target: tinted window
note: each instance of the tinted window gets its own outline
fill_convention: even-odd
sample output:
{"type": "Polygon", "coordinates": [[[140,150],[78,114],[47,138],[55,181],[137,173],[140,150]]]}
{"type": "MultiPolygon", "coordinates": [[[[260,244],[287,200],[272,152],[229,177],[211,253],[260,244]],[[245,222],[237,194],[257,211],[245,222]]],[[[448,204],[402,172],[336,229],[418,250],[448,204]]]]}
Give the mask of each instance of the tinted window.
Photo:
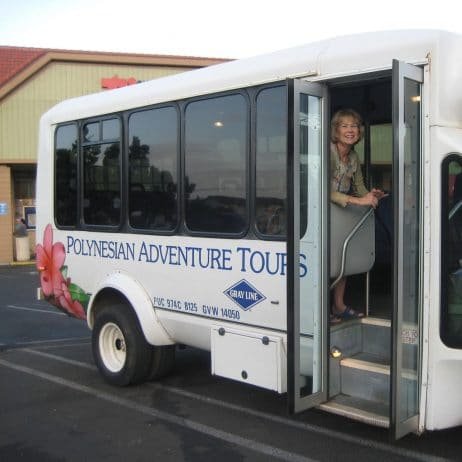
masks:
{"type": "Polygon", "coordinates": [[[441,243],[442,253],[441,287],[442,295],[441,337],[448,346],[462,349],[462,156],[451,155],[443,162],[442,177],[442,239],[441,243]]]}
{"type": "MultiPolygon", "coordinates": [[[[116,141],[104,143],[102,126],[103,121],[84,125],[84,135],[83,160],[84,178],[83,201],[83,215],[85,224],[114,226],[120,224],[121,194],[120,142],[116,141]]],[[[110,136],[113,140],[115,133],[119,138],[120,128],[120,121],[113,118],[111,123],[116,123],[119,129],[110,131],[110,136]]]]}
{"type": "Polygon", "coordinates": [[[96,142],[100,141],[100,122],[95,122],[93,123],[88,123],[84,125],[83,132],[83,141],[86,142],[96,142]]]}
{"type": "Polygon", "coordinates": [[[139,112],[131,115],[129,121],[129,222],[132,227],[142,229],[173,230],[177,222],[177,185],[178,119],[176,109],[168,107],[139,112]]]}
{"type": "Polygon", "coordinates": [[[58,127],[56,132],[55,151],[55,218],[57,226],[75,226],[77,223],[77,165],[78,161],[77,146],[77,126],[74,124],[58,127]]]}
{"type": "Polygon", "coordinates": [[[247,144],[246,140],[247,130],[247,103],[242,95],[231,95],[191,103],[186,107],[185,122],[185,214],[186,226],[192,231],[227,233],[242,233],[247,227],[247,144]]]}
{"type": "Polygon", "coordinates": [[[284,236],[286,232],[286,171],[287,141],[286,132],[287,128],[286,91],[285,86],[263,90],[257,95],[256,134],[256,226],[258,231],[263,234],[284,236]]]}
{"type": "Polygon", "coordinates": [[[104,140],[117,139],[120,137],[120,131],[119,120],[117,119],[111,119],[107,120],[102,121],[102,139],[104,140]]]}

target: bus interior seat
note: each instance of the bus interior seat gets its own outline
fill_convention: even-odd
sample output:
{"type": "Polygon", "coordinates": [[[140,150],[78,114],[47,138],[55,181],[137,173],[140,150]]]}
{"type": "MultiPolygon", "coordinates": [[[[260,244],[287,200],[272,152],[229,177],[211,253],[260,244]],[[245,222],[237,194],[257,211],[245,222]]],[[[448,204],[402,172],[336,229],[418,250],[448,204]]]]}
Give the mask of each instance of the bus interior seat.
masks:
{"type": "MultiPolygon", "coordinates": [[[[256,180],[257,195],[256,202],[256,223],[257,229],[261,234],[276,235],[286,235],[286,201],[282,198],[286,197],[286,187],[285,176],[281,176],[274,168],[274,164],[270,162],[266,169],[262,170],[256,180]]],[[[269,152],[261,156],[265,159],[273,159],[278,153],[269,152]]]]}
{"type": "Polygon", "coordinates": [[[286,218],[285,201],[274,197],[269,197],[267,198],[260,198],[257,200],[256,211],[256,221],[257,229],[261,234],[276,235],[285,235],[286,231],[286,218]]]}
{"type": "Polygon", "coordinates": [[[129,202],[129,218],[130,226],[137,228],[144,228],[146,224],[146,194],[144,185],[141,183],[130,183],[129,202]]]}
{"type": "Polygon", "coordinates": [[[83,202],[84,206],[84,219],[86,224],[103,225],[114,226],[119,224],[120,220],[121,204],[119,192],[115,191],[92,191],[86,194],[83,202]]]}
{"type": "MultiPolygon", "coordinates": [[[[354,227],[369,210],[369,208],[351,205],[344,208],[332,203],[330,208],[331,224],[331,243],[330,250],[331,256],[330,260],[331,264],[331,278],[338,278],[341,269],[342,251],[344,242],[354,227]]],[[[371,269],[375,261],[375,229],[374,216],[370,215],[352,238],[347,248],[344,276],[355,274],[365,273],[371,269]]]]}

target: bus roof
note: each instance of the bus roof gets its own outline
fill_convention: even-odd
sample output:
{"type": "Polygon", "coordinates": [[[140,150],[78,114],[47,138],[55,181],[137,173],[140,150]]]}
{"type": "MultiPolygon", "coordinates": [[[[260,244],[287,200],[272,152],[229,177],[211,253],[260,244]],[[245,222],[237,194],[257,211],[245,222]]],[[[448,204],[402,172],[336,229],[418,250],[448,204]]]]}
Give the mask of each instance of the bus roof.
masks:
{"type": "MultiPolygon", "coordinates": [[[[309,77],[309,80],[318,80],[390,69],[394,58],[413,64],[422,64],[432,59],[432,73],[450,66],[449,79],[462,75],[462,36],[448,32],[432,30],[404,30],[376,32],[338,37],[263,55],[211,66],[149,81],[119,89],[106,91],[67,100],[56,105],[43,116],[42,122],[51,124],[80,119],[145,106],[269,82],[283,80],[290,77],[309,77]]],[[[446,80],[444,87],[454,88],[453,82],[446,80]]],[[[447,98],[455,98],[452,92],[447,98]]]]}

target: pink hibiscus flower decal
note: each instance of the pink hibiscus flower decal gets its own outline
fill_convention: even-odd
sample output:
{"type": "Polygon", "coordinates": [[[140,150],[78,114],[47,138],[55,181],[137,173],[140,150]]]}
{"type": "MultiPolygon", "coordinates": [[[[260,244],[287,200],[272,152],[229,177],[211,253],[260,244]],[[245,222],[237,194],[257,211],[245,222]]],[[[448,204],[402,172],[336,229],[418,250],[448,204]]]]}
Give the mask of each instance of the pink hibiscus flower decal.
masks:
{"type": "Polygon", "coordinates": [[[80,302],[72,299],[67,283],[63,279],[60,289],[56,290],[55,295],[56,300],[59,306],[63,308],[67,313],[84,320],[86,319],[86,314],[84,309],[80,302]]]}
{"type": "Polygon", "coordinates": [[[65,248],[62,242],[53,243],[53,231],[51,225],[49,224],[45,227],[43,245],[39,244],[36,247],[36,265],[40,275],[41,284],[42,290],[46,298],[54,305],[69,315],[81,319],[86,319],[86,313],[83,305],[88,303],[90,296],[82,289],[65,276],[67,268],[63,266],[65,259],[65,248]]]}
{"type": "Polygon", "coordinates": [[[51,225],[49,223],[45,229],[43,243],[43,247],[41,244],[37,244],[36,249],[36,265],[40,275],[41,285],[44,295],[47,297],[54,295],[56,289],[60,290],[61,284],[65,281],[61,271],[65,258],[65,251],[64,246],[61,242],[53,243],[53,233],[51,225]]]}

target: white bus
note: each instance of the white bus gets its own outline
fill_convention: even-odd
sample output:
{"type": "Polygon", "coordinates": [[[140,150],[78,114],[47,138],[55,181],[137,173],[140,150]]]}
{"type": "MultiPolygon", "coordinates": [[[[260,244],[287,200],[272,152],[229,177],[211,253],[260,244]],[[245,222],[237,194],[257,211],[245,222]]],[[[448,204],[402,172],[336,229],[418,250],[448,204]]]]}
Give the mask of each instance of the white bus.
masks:
{"type": "Polygon", "coordinates": [[[158,378],[171,371],[176,345],[187,345],[211,352],[211,373],[285,394],[292,413],[316,406],[330,412],[389,428],[394,436],[462,425],[462,213],[460,191],[462,167],[462,36],[437,31],[392,31],[341,37],[249,59],[239,60],[62,102],[43,115],[40,126],[37,191],[38,208],[37,261],[44,297],[67,313],[87,320],[92,332],[94,359],[106,381],[120,386],[158,378]],[[340,208],[329,201],[329,118],[339,108],[354,108],[365,120],[365,137],[356,150],[360,155],[367,186],[381,188],[390,194],[373,213],[363,207],[340,208]],[[337,277],[348,274],[348,303],[365,308],[365,318],[334,324],[329,323],[330,286],[337,277]]]}

